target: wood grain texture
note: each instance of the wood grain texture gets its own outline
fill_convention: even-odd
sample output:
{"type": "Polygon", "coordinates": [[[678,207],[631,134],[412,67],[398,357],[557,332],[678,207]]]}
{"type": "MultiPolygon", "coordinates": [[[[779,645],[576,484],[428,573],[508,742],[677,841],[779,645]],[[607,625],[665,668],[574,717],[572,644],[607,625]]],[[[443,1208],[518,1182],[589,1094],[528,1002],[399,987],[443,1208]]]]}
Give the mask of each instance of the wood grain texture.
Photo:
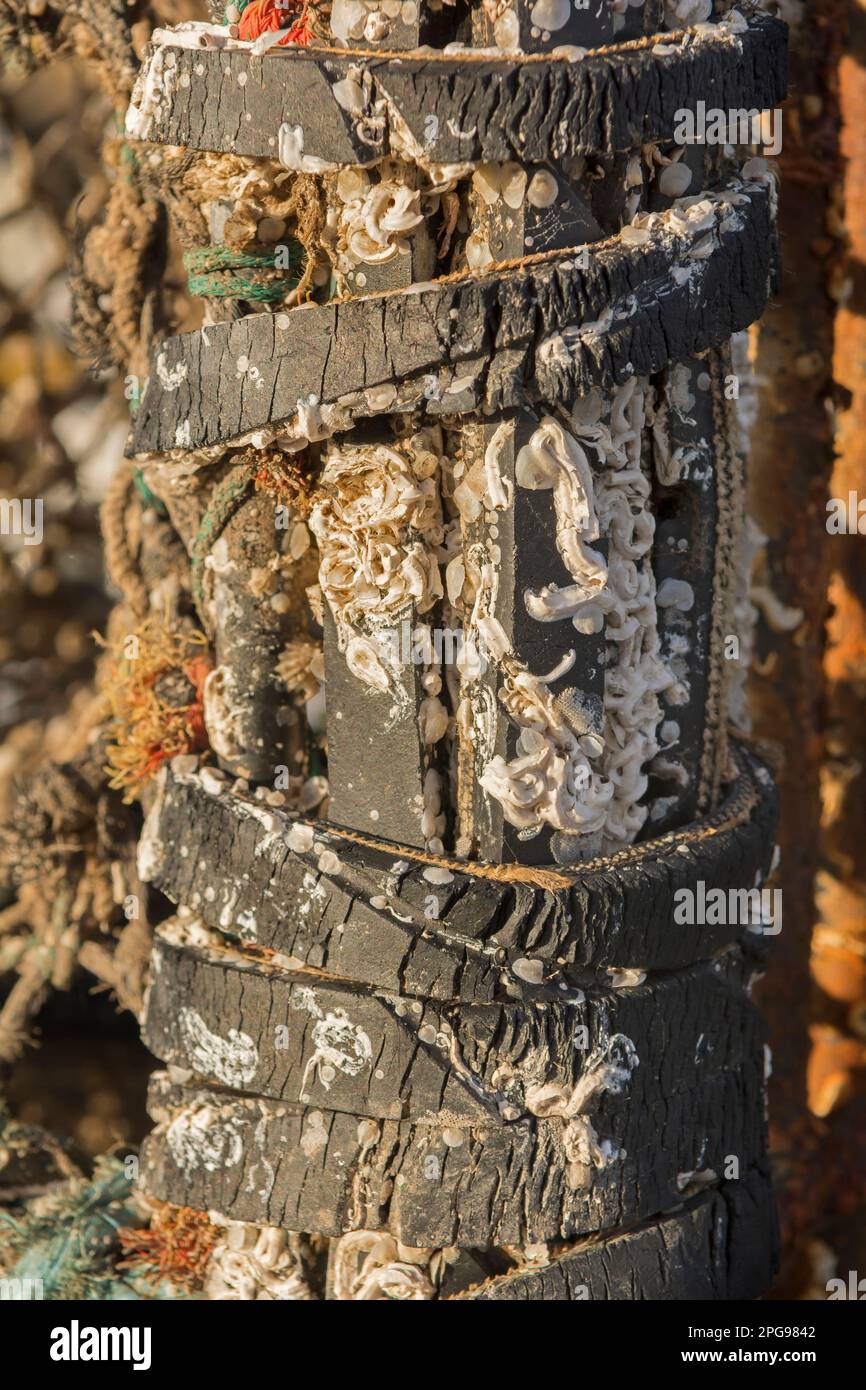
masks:
{"type": "Polygon", "coordinates": [[[359,983],[428,998],[493,1000],[515,982],[512,965],[527,958],[539,961],[545,981],[582,983],[587,971],[607,968],[674,969],[708,957],[744,934],[742,924],[676,924],[672,916],[676,893],[702,879],[707,890],[748,888],[768,872],[777,813],[775,791],[764,765],[740,749],[736,751],[740,771],[717,812],[679,832],[634,847],[565,875],[571,886],[553,890],[517,882],[502,882],[463,871],[455,861],[447,871],[404,856],[399,846],[375,848],[342,839],[324,823],[293,831],[289,815],[227,788],[214,794],[195,773],[166,770],[148,819],[142,856],[144,872],[173,902],[187,906],[212,929],[359,983]],[[290,848],[288,835],[309,837],[309,848],[290,848]],[[173,850],[182,841],[186,854],[173,850]]]}
{"type": "Polygon", "coordinates": [[[453,1297],[477,1301],[732,1301],[756,1299],[767,1288],[776,1269],[778,1238],[770,1185],[765,1173],[755,1170],[740,1180],[691,1199],[681,1211],[656,1219],[640,1228],[582,1244],[540,1268],[508,1273],[453,1297]]]}
{"type": "Polygon", "coordinates": [[[148,1108],[157,1125],[141,1149],[141,1180],[144,1190],[157,1198],[249,1222],[338,1235],[354,1229],[386,1230],[408,1245],[482,1247],[565,1239],[649,1218],[683,1199],[678,1181],[698,1167],[722,1174],[733,1156],[742,1176],[764,1162],[763,1065],[753,1058],[741,1068],[714,1076],[697,1089],[675,1092],[655,1109],[629,1107],[592,1117],[597,1132],[618,1154],[603,1166],[588,1168],[571,1160],[565,1120],[526,1120],[491,1126],[443,1126],[365,1119],[354,1115],[248,1097],[154,1074],[148,1108]]]}
{"type": "Polygon", "coordinates": [[[155,944],[142,1037],[157,1058],[240,1092],[383,1119],[495,1125],[545,1111],[540,1097],[551,1085],[568,1098],[587,1096],[579,1111],[656,1110],[669,1095],[701,1086],[711,1076],[739,1068],[762,1054],[763,1026],[745,991],[755,966],[737,947],[718,959],[679,972],[651,977],[635,987],[544,993],[528,989],[529,998],[505,1003],[445,1005],[364,988],[311,971],[293,970],[222,947],[185,944],[161,934],[155,944]]]}
{"type": "Polygon", "coordinates": [[[636,245],[622,236],[589,247],[588,269],[582,271],[567,254],[526,267],[418,286],[409,291],[303,306],[285,314],[256,314],[169,339],[156,348],[153,368],[133,425],[132,454],[222,444],[268,425],[293,425],[302,403],[312,401],[333,429],[347,429],[353,420],[414,406],[433,416],[543,404],[568,406],[595,384],[607,389],[635,375],[648,375],[720,342],[759,317],[773,284],[775,264],[772,201],[768,183],[734,181],[716,196],[714,229],[690,232],[668,223],[650,232],[645,244],[636,245]]]}
{"type": "MultiPolygon", "coordinates": [[[[324,649],[328,713],[328,775],[330,792],[329,815],[342,824],[401,840],[407,845],[424,849],[424,782],[427,761],[419,727],[419,709],[425,694],[422,683],[423,667],[410,661],[398,663],[393,686],[382,692],[362,683],[349,669],[332,614],[326,608],[324,628],[324,649]]],[[[391,641],[390,651],[400,653],[403,624],[410,633],[418,620],[411,602],[398,614],[389,630],[378,629],[379,641],[391,641]]]]}
{"type": "Polygon", "coordinates": [[[390,59],[321,50],[272,50],[259,59],[243,49],[159,48],[148,58],[132,103],[140,103],[143,84],[156,81],[164,95],[149,118],[128,122],[128,134],[153,142],[255,157],[277,157],[280,126],[301,128],[303,156],[332,165],[369,164],[389,154],[419,156],[433,164],[515,160],[530,162],[631,149],[672,136],[678,110],[694,110],[699,99],[720,110],[773,108],[786,96],[786,26],[769,16],[756,16],[742,36],[710,34],[666,42],[664,55],[651,48],[616,48],[573,62],[554,58],[537,62],[491,57],[471,61],[459,55],[419,55],[390,59]],[[359,109],[348,111],[334,95],[334,84],[345,80],[351,68],[365,88],[359,109]]]}

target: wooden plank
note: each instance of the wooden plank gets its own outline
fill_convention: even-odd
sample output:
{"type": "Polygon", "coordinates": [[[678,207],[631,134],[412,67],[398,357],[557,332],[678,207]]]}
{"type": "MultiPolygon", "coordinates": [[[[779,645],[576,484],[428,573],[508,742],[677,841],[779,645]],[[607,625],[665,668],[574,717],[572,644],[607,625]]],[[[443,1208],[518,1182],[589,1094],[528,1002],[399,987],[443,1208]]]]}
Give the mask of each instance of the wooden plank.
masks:
{"type": "Polygon", "coordinates": [[[436,272],[436,248],[424,210],[422,199],[427,182],[422,172],[407,162],[387,161],[373,169],[343,170],[336,179],[327,181],[324,188],[328,209],[327,239],[334,261],[334,296],[377,293],[405,289],[415,283],[428,281],[436,272]],[[398,221],[407,223],[403,232],[388,232],[379,219],[383,210],[389,208],[393,219],[395,206],[402,214],[398,221]],[[380,240],[371,243],[371,224],[380,240]]]}
{"type": "MultiPolygon", "coordinates": [[[[730,668],[724,657],[724,639],[733,629],[732,597],[737,585],[736,567],[744,507],[744,470],[739,449],[739,428],[732,403],[726,400],[731,380],[730,345],[725,341],[698,357],[667,366],[654,383],[656,399],[653,439],[655,469],[654,504],[658,520],[653,562],[664,660],[677,679],[661,696],[665,709],[661,750],[651,769],[649,824],[658,833],[709,809],[717,799],[727,757],[727,692],[730,668]]],[[[649,196],[654,211],[670,206],[675,197],[692,193],[715,178],[719,156],[702,145],[668,152],[683,155],[677,163],[656,165],[649,196]]]]}
{"type": "Polygon", "coordinates": [[[564,1245],[461,1251],[399,1251],[379,1233],[355,1232],[329,1243],[329,1300],[386,1299],[396,1288],[411,1289],[414,1299],[493,1301],[720,1301],[757,1298],[768,1287],[777,1263],[778,1235],[768,1174],[756,1167],[736,1182],[726,1182],[688,1198],[674,1210],[650,1221],[564,1245]],[[413,1275],[408,1279],[405,1258],[412,1260],[413,1275]]]}
{"type": "Polygon", "coordinates": [[[725,689],[727,678],[723,647],[725,635],[733,630],[729,596],[735,592],[734,564],[743,511],[743,468],[722,399],[731,365],[728,352],[714,348],[706,357],[667,368],[658,384],[660,393],[654,434],[657,447],[655,497],[658,519],[654,564],[663,652],[677,680],[661,697],[665,706],[661,753],[655,762],[650,794],[650,826],[658,833],[710,809],[717,797],[727,751],[725,689]]]}
{"type": "Polygon", "coordinates": [[[418,1247],[478,1247],[566,1239],[652,1217],[683,1199],[694,1167],[722,1175],[733,1157],[742,1176],[764,1162],[763,1061],[757,1058],[734,1071],[722,1072],[697,1089],[672,1094],[657,1108],[622,1107],[609,1116],[593,1116],[596,1161],[584,1162],[586,1131],[581,1119],[524,1120],[492,1127],[384,1121],[258,1098],[248,1098],[155,1074],[148,1105],[157,1127],[144,1142],[141,1160],[141,1185],[148,1194],[173,1203],[216,1212],[231,1219],[335,1235],[358,1229],[388,1231],[403,1243],[418,1247]]]}
{"type": "Polygon", "coordinates": [[[312,548],[293,562],[288,544],[301,515],[286,507],[278,522],[274,496],[254,488],[249,459],[227,458],[201,475],[201,485],[193,491],[157,465],[147,469],[148,485],[166,506],[173,526],[193,561],[194,596],[202,622],[213,647],[216,663],[204,686],[204,719],[210,743],[222,768],[252,781],[273,784],[279,768],[287,768],[292,775],[304,774],[308,752],[307,732],[297,700],[288,695],[277,674],[278,658],[288,644],[314,638],[305,589],[316,580],[316,564],[312,548]]]}
{"type": "Polygon", "coordinates": [[[442,592],[437,553],[444,537],[439,488],[440,432],[427,430],[396,439],[394,428],[379,426],[337,443],[325,453],[319,497],[309,521],[319,543],[321,588],[326,609],[324,639],[328,741],[329,820],[421,848],[441,848],[445,822],[441,807],[439,767],[448,714],[438,696],[442,681],[434,640],[442,592]],[[390,500],[383,516],[383,498],[390,500]]]}
{"type": "MultiPolygon", "coordinates": [[[[534,412],[520,410],[487,418],[465,420],[449,434],[449,450],[460,464],[451,489],[460,511],[465,602],[457,601],[465,634],[484,660],[459,672],[456,840],[465,854],[497,862],[552,863],[591,857],[601,843],[591,824],[580,834],[563,834],[550,804],[532,825],[509,803],[516,767],[525,765],[522,732],[508,700],[517,671],[534,680],[541,699],[556,702],[565,691],[580,690],[583,735],[601,733],[604,674],[604,638],[600,633],[579,639],[570,623],[541,623],[528,611],[527,595],[574,583],[558,540],[560,521],[552,487],[533,488],[519,470],[522,459],[533,452],[541,421],[534,412]],[[496,654],[482,627],[491,620],[508,649],[507,658],[496,654]],[[489,779],[492,768],[503,767],[507,791],[494,792],[489,779]]],[[[550,250],[599,242],[605,235],[594,214],[586,183],[574,186],[556,166],[505,164],[484,164],[472,177],[468,199],[470,234],[466,249],[471,263],[500,262],[550,250]]],[[[523,5],[505,14],[520,17],[520,46],[535,51],[542,40],[537,28],[526,23],[530,7],[523,5]]],[[[557,750],[562,753],[563,736],[576,760],[576,732],[560,717],[557,750]]],[[[480,43],[490,38],[488,21],[476,10],[474,33],[480,43]]],[[[606,8],[597,16],[581,16],[581,27],[610,25],[606,8]]],[[[623,214],[621,197],[612,221],[618,230],[623,214]]],[[[558,769],[547,781],[566,781],[558,769]]],[[[579,814],[570,808],[567,818],[579,821],[579,814]]]]}
{"type": "Polygon", "coordinates": [[[590,1114],[601,1105],[607,1120],[618,1108],[653,1109],[672,1093],[693,1088],[722,1071],[735,1070],[763,1052],[761,1019],[743,991],[753,969],[736,948],[717,961],[620,989],[555,992],[518,1002],[447,1005],[361,987],[311,970],[293,969],[212,942],[200,945],[201,927],[184,927],[182,919],[162,928],[154,947],[152,977],[143,1026],[143,1040],[159,1059],[239,1092],[378,1118],[494,1125],[574,1105],[575,1113],[590,1114]]]}
{"type": "Polygon", "coordinates": [[[744,935],[743,922],[672,922],[676,894],[703,881],[706,893],[748,888],[768,873],[777,816],[776,793],[765,767],[733,746],[741,770],[717,812],[685,829],[561,875],[561,887],[484,877],[452,859],[446,868],[406,856],[397,845],[357,843],[339,836],[326,824],[302,823],[235,790],[216,787],[188,769],[161,773],[139,852],[143,877],[227,936],[364,984],[437,999],[495,999],[529,972],[550,982],[581,984],[587,971],[608,968],[675,969],[709,956],[744,935]],[[182,840],[188,851],[183,857],[171,849],[182,840]]]}
{"type": "MultiPolygon", "coordinates": [[[[392,685],[384,692],[362,683],[349,669],[332,617],[327,613],[324,640],[328,738],[329,820],[339,826],[352,827],[423,849],[429,837],[424,834],[425,751],[421,740],[418,713],[424,694],[421,682],[422,668],[408,660],[391,669],[392,685]]],[[[377,634],[379,642],[391,638],[390,649],[399,653],[403,623],[414,629],[412,605],[399,612],[395,625],[377,634]]]]}
{"type": "MultiPolygon", "coordinates": [[[[576,738],[591,734],[600,740],[603,733],[604,634],[579,635],[570,622],[540,623],[528,610],[526,596],[544,591],[549,585],[564,588],[575,582],[557,545],[557,520],[553,488],[535,490],[521,485],[520,459],[532,448],[540,423],[536,415],[520,410],[491,423],[468,420],[456,434],[464,478],[473,468],[483,476],[488,462],[501,487],[501,498],[493,498],[486,487],[477,517],[462,516],[463,567],[475,589],[473,605],[464,615],[464,632],[484,658],[480,668],[461,671],[458,719],[459,748],[456,841],[465,854],[485,860],[539,864],[570,863],[598,852],[601,840],[591,824],[585,833],[564,836],[547,819],[528,829],[512,822],[503,792],[494,793],[487,779],[494,761],[512,767],[522,763],[521,729],[506,709],[508,673],[518,669],[544,678],[537,687],[550,702],[578,689],[581,718],[578,726],[563,716],[557,721],[576,738]],[[480,627],[489,614],[510,646],[506,664],[495,659],[480,627]],[[486,585],[490,596],[479,601],[479,591],[486,585]]],[[[589,763],[579,768],[589,776],[589,763]]]]}
{"type": "Polygon", "coordinates": [[[281,766],[294,775],[304,771],[306,754],[305,732],[297,705],[280,684],[277,660],[289,641],[309,636],[297,619],[304,611],[304,575],[310,582],[309,566],[297,567],[294,574],[274,568],[282,559],[281,543],[286,541],[288,532],[276,529],[274,498],[263,492],[252,492],[231,516],[207,557],[205,573],[205,606],[213,626],[216,666],[205,684],[204,715],[210,740],[224,769],[252,781],[273,785],[281,766]],[[273,595],[256,591],[254,581],[272,575],[280,577],[278,603],[271,602],[273,595]]]}
{"type": "Polygon", "coordinates": [[[778,1233],[769,1179],[757,1168],[738,1182],[722,1184],[720,1188],[695,1197],[680,1211],[633,1230],[582,1243],[540,1268],[528,1268],[494,1278],[453,1297],[481,1301],[714,1301],[753,1300],[766,1291],[775,1272],[778,1258],[778,1233]]]}
{"type": "MultiPolygon", "coordinates": [[[[354,613],[349,595],[326,582],[334,555],[351,556],[350,570],[360,567],[364,541],[345,519],[348,508],[357,523],[356,495],[388,478],[394,485],[420,495],[416,469],[419,449],[427,454],[426,440],[397,440],[398,422],[380,419],[360,437],[347,438],[325,453],[320,489],[324,495],[310,519],[320,545],[324,609],[324,649],[330,818],[340,824],[377,832],[420,848],[436,839],[439,818],[432,810],[436,781],[436,750],[428,745],[429,723],[424,719],[426,670],[417,658],[413,636],[419,623],[435,622],[435,597],[420,607],[408,591],[395,609],[384,567],[365,574],[364,612],[354,613]],[[368,654],[365,662],[356,656],[360,649],[368,654]]],[[[391,161],[374,171],[346,170],[327,184],[329,232],[337,295],[398,290],[429,280],[435,269],[436,250],[421,198],[422,176],[409,165],[391,161]],[[399,235],[380,220],[385,209],[404,230],[399,235]]],[[[418,537],[408,522],[388,530],[385,549],[397,567],[409,566],[419,544],[429,549],[433,536],[418,537]]],[[[431,508],[437,518],[435,540],[443,539],[438,499],[431,508]]],[[[376,519],[371,518],[363,533],[376,545],[376,519]]],[[[438,468],[433,480],[419,484],[428,491],[438,485],[438,468]]],[[[441,455],[441,440],[432,440],[433,456],[441,455]]]]}
{"type": "Polygon", "coordinates": [[[715,228],[663,213],[640,246],[624,236],[598,245],[584,271],[567,255],[527,267],[334,304],[304,306],[284,314],[257,314],[169,339],[154,353],[163,370],[152,370],[135,422],[131,449],[134,454],[225,443],[268,425],[281,425],[306,435],[311,417],[319,430],[345,430],[358,418],[418,406],[431,414],[494,411],[539,403],[568,405],[597,384],[607,389],[631,377],[649,375],[670,360],[681,360],[725,339],[760,315],[773,280],[772,198],[766,181],[734,181],[724,192],[709,195],[715,228]],[[250,363],[256,367],[255,389],[248,381],[250,363]],[[701,241],[700,257],[690,257],[701,241]]]}
{"type": "Polygon", "coordinates": [[[315,173],[323,167],[371,164],[388,154],[418,156],[432,164],[516,160],[530,162],[631,149],[672,135],[676,112],[704,100],[708,108],[761,110],[778,106],[787,91],[785,25],[761,14],[740,34],[724,26],[682,39],[666,39],[663,57],[652,46],[616,49],[574,61],[544,56],[535,59],[437,54],[386,59],[336,51],[272,49],[260,58],[245,48],[157,47],[145,61],[126,121],[129,138],[255,157],[279,157],[315,173]]]}

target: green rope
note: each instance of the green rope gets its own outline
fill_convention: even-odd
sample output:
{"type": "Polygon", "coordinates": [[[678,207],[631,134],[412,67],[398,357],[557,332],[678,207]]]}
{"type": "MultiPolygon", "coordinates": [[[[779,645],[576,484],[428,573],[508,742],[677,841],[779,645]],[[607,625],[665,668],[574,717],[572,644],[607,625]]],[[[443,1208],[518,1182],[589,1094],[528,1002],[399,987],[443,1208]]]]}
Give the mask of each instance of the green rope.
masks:
{"type": "Polygon", "coordinates": [[[188,287],[191,294],[195,297],[236,299],[252,302],[278,303],[284,299],[287,293],[298,285],[299,280],[283,279],[264,282],[233,275],[215,274],[204,276],[191,276],[188,281],[188,287]]]}
{"type": "Polygon", "coordinates": [[[168,515],[167,508],[163,502],[150,488],[145,480],[142,468],[135,467],[133,471],[133,482],[135,487],[146,507],[153,509],[159,515],[164,517],[168,515]]]}
{"type": "Polygon", "coordinates": [[[36,1281],[40,1296],[48,1300],[97,1300],[101,1301],[182,1298],[184,1293],[164,1280],[154,1283],[118,1266],[121,1255],[119,1229],[140,1224],[142,1214],[135,1200],[131,1182],[116,1157],[97,1159],[92,1180],[72,1178],[38,1200],[26,1203],[18,1219],[5,1210],[0,1210],[0,1276],[7,1280],[36,1281]]]}
{"type": "Polygon", "coordinates": [[[299,242],[289,239],[284,245],[288,251],[289,266],[285,268],[275,266],[276,248],[266,251],[234,251],[222,244],[192,249],[184,252],[183,258],[188,277],[189,292],[195,296],[240,299],[252,302],[281,302],[290,290],[297,287],[300,278],[291,276],[303,266],[305,253],[299,242]]]}
{"type": "Polygon", "coordinates": [[[215,489],[208,507],[203,516],[191,549],[191,588],[195,604],[206,630],[211,631],[205,612],[203,584],[205,561],[213,545],[234,513],[242,503],[254,482],[254,475],[246,463],[235,468],[215,489]]]}
{"type": "Polygon", "coordinates": [[[120,160],[124,170],[124,175],[129,181],[135,176],[138,171],[139,165],[137,157],[134,151],[125,139],[121,145],[120,160]]]}

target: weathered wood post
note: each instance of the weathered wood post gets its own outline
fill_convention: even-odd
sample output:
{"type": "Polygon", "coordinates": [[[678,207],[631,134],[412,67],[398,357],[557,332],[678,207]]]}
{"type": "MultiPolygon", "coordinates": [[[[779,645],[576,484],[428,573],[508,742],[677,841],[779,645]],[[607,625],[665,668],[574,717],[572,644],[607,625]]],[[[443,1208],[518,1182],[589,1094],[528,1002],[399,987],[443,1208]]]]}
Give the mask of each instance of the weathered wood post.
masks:
{"type": "Polygon", "coordinates": [[[728,638],[735,636],[743,491],[728,340],[759,316],[775,277],[774,179],[742,149],[677,144],[682,112],[768,110],[785,94],[784,25],[708,4],[509,2],[455,8],[358,0],[307,13],[309,45],[282,46],[260,0],[242,9],[239,30],[196,24],[158,33],[133,97],[127,129],[136,140],[232,157],[236,189],[265,174],[275,189],[315,188],[321,209],[315,290],[156,344],[130,447],[181,529],[191,474],[207,489],[256,471],[258,457],[305,460],[305,520],[318,551],[318,586],[294,573],[311,540],[267,557],[267,493],[234,514],[235,541],[193,529],[204,619],[226,635],[204,720],[225,772],[184,757],[163,770],[149,795],[140,870],[178,909],[158,934],[144,1023],[145,1040],[168,1069],[154,1078],[142,1180],[148,1193],[241,1224],[235,1250],[253,1249],[261,1228],[302,1234],[290,1296],[510,1299],[749,1298],[766,1288],[774,1262],[774,1224],[765,1153],[763,1030],[747,995],[774,919],[761,892],[772,858],[775,799],[767,768],[727,734],[728,638]],[[327,819],[310,819],[311,798],[278,778],[304,707],[278,693],[278,642],[313,646],[322,632],[330,804],[327,819]],[[248,629],[268,658],[244,660],[248,629]],[[245,756],[226,753],[234,730],[245,756]]]}

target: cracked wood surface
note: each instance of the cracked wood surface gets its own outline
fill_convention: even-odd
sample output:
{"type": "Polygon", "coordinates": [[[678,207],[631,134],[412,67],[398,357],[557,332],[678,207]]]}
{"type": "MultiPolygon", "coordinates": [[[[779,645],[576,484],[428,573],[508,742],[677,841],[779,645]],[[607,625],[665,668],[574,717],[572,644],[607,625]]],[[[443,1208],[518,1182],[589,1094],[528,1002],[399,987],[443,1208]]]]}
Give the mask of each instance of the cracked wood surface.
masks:
{"type": "Polygon", "coordinates": [[[255,314],[168,339],[156,348],[152,372],[133,426],[132,454],[222,444],[268,425],[292,426],[303,403],[332,409],[330,427],[345,430],[356,419],[415,406],[433,416],[543,404],[567,406],[597,384],[607,389],[635,375],[646,376],[722,341],[760,316],[773,283],[775,259],[771,192],[767,183],[736,180],[715,196],[715,227],[709,232],[676,231],[670,221],[650,232],[645,244],[636,245],[621,236],[590,246],[586,271],[567,254],[524,267],[417,286],[408,291],[301,307],[284,314],[255,314]]]}
{"type": "Polygon", "coordinates": [[[516,982],[511,966],[527,958],[538,962],[545,981],[583,982],[587,971],[613,966],[671,970],[710,956],[742,935],[743,925],[673,923],[674,894],[702,879],[708,891],[749,888],[768,872],[776,821],[776,795],[768,772],[755,758],[734,747],[740,770],[717,812],[682,831],[638,845],[567,875],[568,887],[549,889],[477,876],[453,861],[448,870],[404,857],[399,845],[376,848],[343,839],[326,824],[306,825],[237,792],[207,790],[198,774],[166,770],[147,822],[142,866],[150,880],[174,902],[185,905],[214,930],[357,982],[426,998],[492,1000],[516,982]],[[185,855],[172,851],[183,842],[185,855]]]}
{"type": "Polygon", "coordinates": [[[541,61],[421,54],[392,59],[321,50],[273,50],[258,58],[246,50],[160,47],[147,58],[139,87],[147,81],[149,68],[161,73],[164,95],[148,120],[128,126],[130,135],[156,143],[256,157],[277,158],[280,126],[300,128],[303,157],[333,166],[369,164],[390,154],[422,159],[433,164],[516,160],[525,163],[625,150],[672,137],[678,110],[694,110],[698,100],[723,111],[774,108],[785,98],[787,81],[785,25],[769,16],[755,16],[740,37],[708,33],[683,39],[665,38],[663,55],[648,47],[590,52],[579,62],[544,57],[541,61]],[[333,90],[351,74],[357,74],[359,95],[347,110],[333,90]]]}
{"type": "Polygon", "coordinates": [[[598,1139],[609,1144],[598,1168],[574,1160],[565,1119],[525,1120],[491,1126],[422,1125],[378,1120],[247,1096],[154,1074],[148,1107],[157,1126],[143,1143],[140,1182],[151,1196],[238,1220],[336,1236],[355,1229],[386,1230],[408,1245],[482,1247],[565,1239],[652,1217],[683,1199],[681,1186],[697,1168],[722,1175],[734,1157],[741,1175],[764,1162],[763,1059],[754,1057],[734,1071],[723,1071],[697,1088],[673,1093],[654,1108],[624,1107],[592,1116],[598,1139]]]}
{"type": "Polygon", "coordinates": [[[639,1228],[570,1249],[540,1268],[529,1268],[500,1276],[452,1297],[477,1301],[723,1301],[754,1300],[769,1286],[776,1268],[778,1238],[770,1186],[765,1174],[756,1170],[690,1200],[681,1210],[639,1228]]]}
{"type": "Polygon", "coordinates": [[[744,992],[755,965],[736,948],[721,958],[672,974],[652,976],[636,987],[561,993],[505,1003],[445,1005],[362,988],[314,971],[293,970],[225,948],[178,944],[163,935],[156,940],[142,1038],[158,1059],[240,1092],[384,1119],[407,1119],[428,1123],[506,1123],[543,1110],[542,1091],[551,1086],[563,1094],[554,1103],[579,1105],[580,1113],[657,1110],[672,1095],[701,1086],[712,1076],[743,1067],[763,1053],[762,1021],[744,992]]]}

